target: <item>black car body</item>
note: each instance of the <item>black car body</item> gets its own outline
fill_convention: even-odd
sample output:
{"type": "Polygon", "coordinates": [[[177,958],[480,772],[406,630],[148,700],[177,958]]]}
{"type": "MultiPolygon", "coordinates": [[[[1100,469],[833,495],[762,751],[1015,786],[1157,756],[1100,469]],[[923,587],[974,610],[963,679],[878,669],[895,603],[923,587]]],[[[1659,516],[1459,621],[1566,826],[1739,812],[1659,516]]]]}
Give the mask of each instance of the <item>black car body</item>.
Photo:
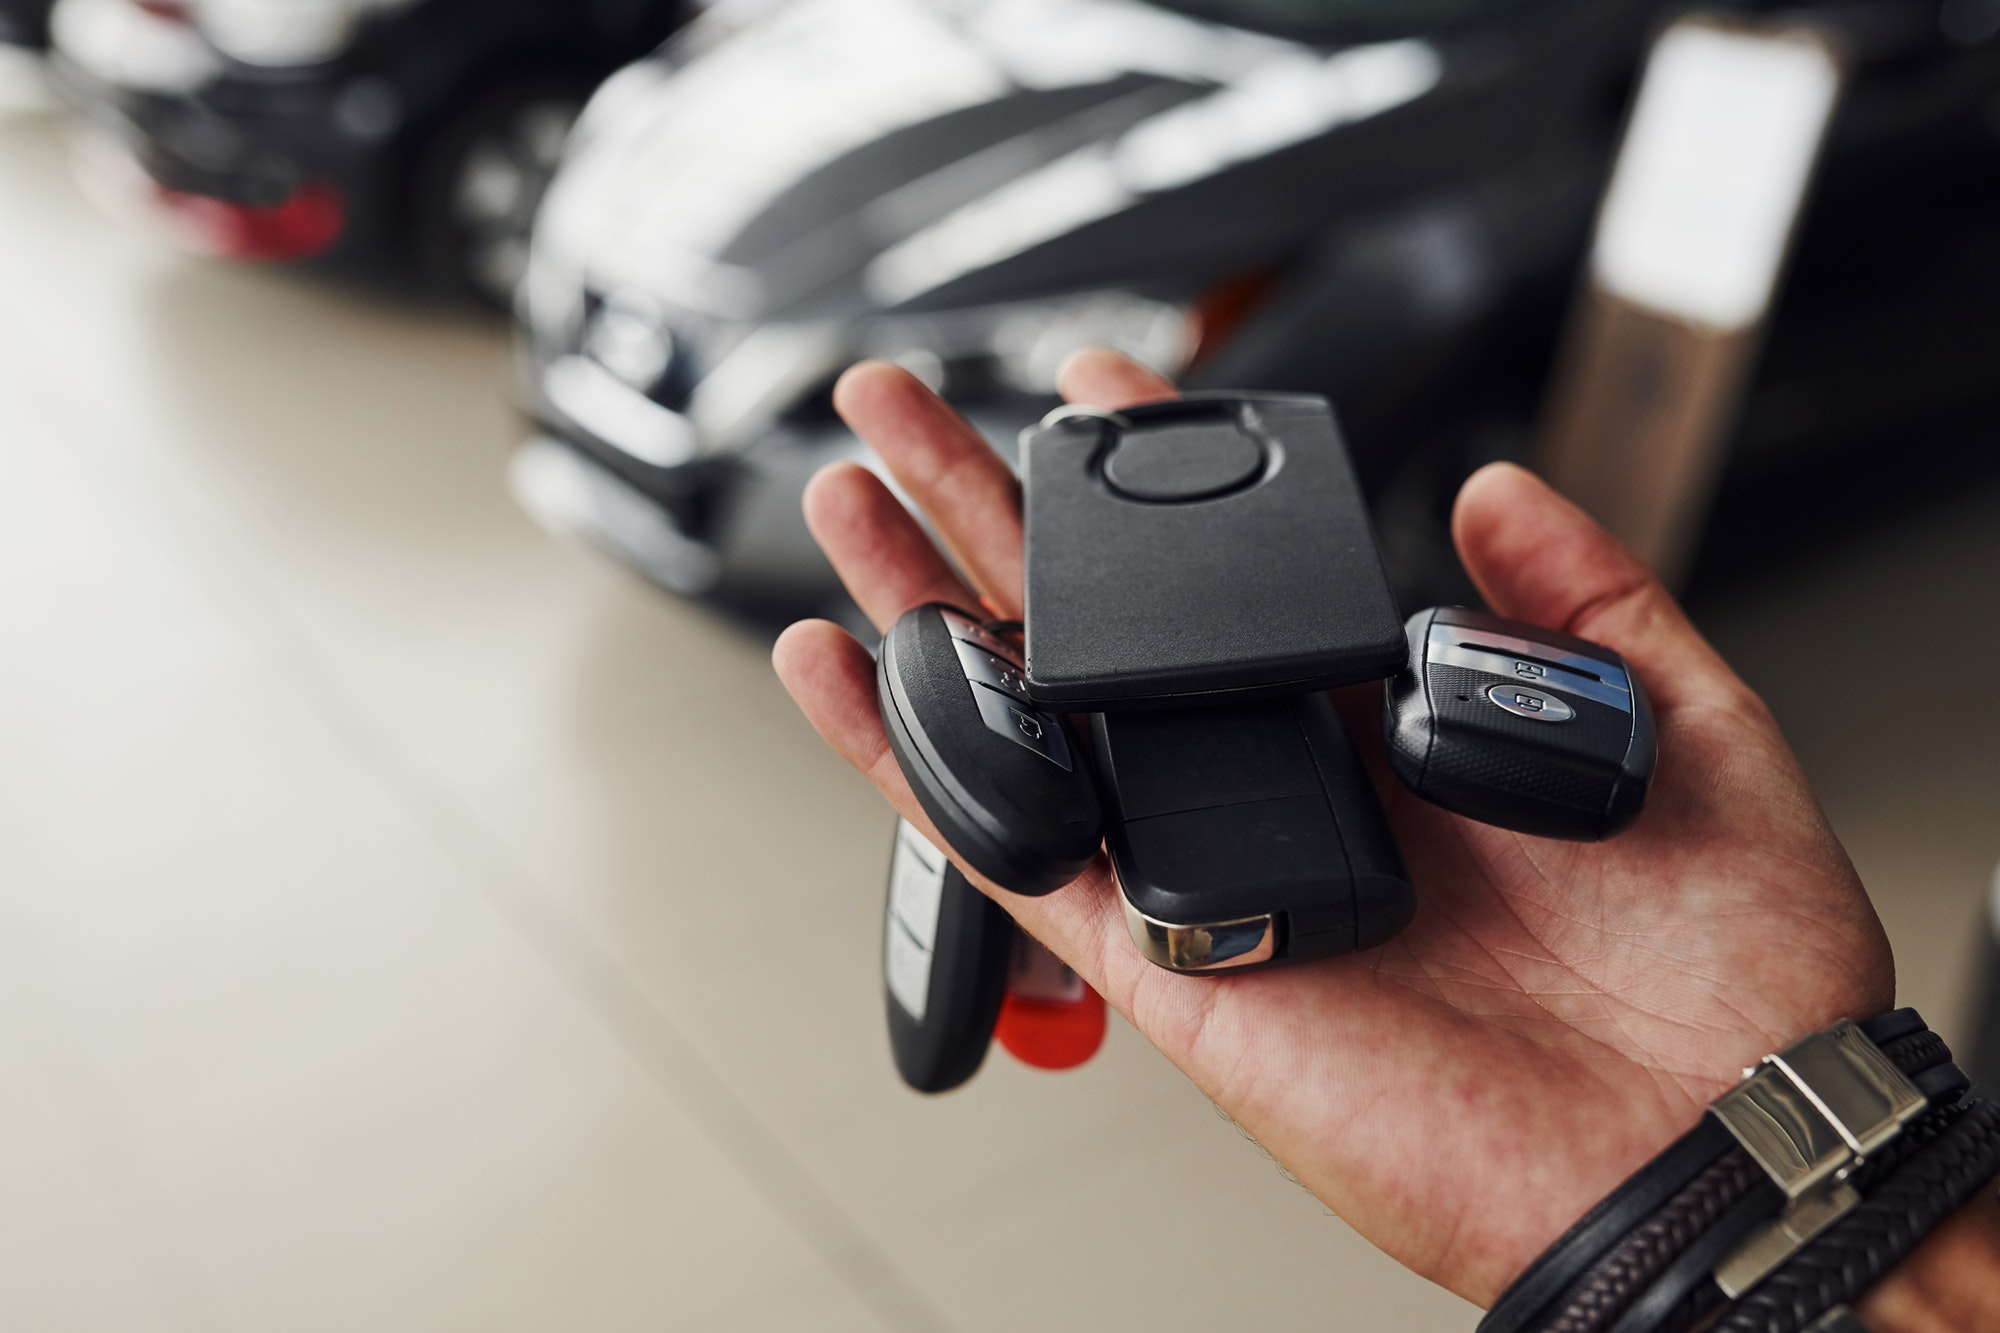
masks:
{"type": "Polygon", "coordinates": [[[504,301],[524,264],[526,228],[575,112],[606,73],[658,46],[686,17],[686,0],[203,0],[60,0],[54,22],[57,76],[80,107],[142,168],[141,194],[197,246],[250,258],[307,260],[396,282],[456,288],[504,301]],[[140,40],[164,49],[163,27],[184,28],[200,52],[164,74],[129,59],[140,40]]]}
{"type": "Polygon", "coordinates": [[[38,49],[47,46],[49,29],[49,16],[54,0],[0,0],[0,43],[38,49]]]}
{"type": "MultiPolygon", "coordinates": [[[[802,482],[825,460],[866,456],[830,413],[831,380],[858,356],[891,356],[934,383],[1003,448],[1050,404],[1061,355],[1090,341],[1119,344],[1198,385],[1328,392],[1339,409],[1401,586],[1412,599],[1453,592],[1440,506],[1469,466],[1522,450],[1539,402],[1637,70],[1652,31],[1678,8],[1650,0],[1556,0],[1418,5],[1205,0],[1215,18],[1116,0],[796,0],[747,21],[717,9],[656,57],[614,77],[587,111],[546,202],[520,303],[523,380],[541,434],[515,460],[516,494],[550,525],[583,531],[667,585],[767,622],[844,605],[796,514],[802,482]]],[[[1822,10],[1856,68],[1774,337],[1738,440],[1739,474],[1784,477],[1802,461],[1822,469],[1933,412],[1990,400],[2000,266],[1988,242],[2000,194],[1989,111],[2000,77],[1993,41],[1949,41],[1935,5],[1886,0],[1822,10]],[[1909,339],[1881,364],[1885,329],[1909,339]]]]}

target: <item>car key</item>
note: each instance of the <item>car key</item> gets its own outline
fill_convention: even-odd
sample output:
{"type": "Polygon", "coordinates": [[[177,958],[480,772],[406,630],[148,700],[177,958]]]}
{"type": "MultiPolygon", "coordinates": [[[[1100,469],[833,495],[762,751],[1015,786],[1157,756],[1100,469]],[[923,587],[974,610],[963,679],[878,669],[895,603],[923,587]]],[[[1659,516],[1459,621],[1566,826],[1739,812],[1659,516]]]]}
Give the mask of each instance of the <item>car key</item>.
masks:
{"type": "Polygon", "coordinates": [[[1102,997],[1050,950],[1024,931],[1017,931],[1004,1002],[993,1035],[1014,1058],[1031,1067],[1048,1070],[1071,1069],[1087,1062],[1102,1045],[1107,1029],[1106,1005],[1102,997]]]}
{"type": "Polygon", "coordinates": [[[945,842],[979,874],[1011,892],[1044,895],[1070,882],[1088,866],[1103,841],[1103,813],[1095,786],[1064,719],[1039,709],[1027,699],[1016,642],[958,609],[933,603],[911,609],[885,635],[878,661],[878,701],[890,747],[917,799],[945,842]]]}
{"type": "Polygon", "coordinates": [[[1535,835],[1588,841],[1605,839],[1629,827],[1643,809],[1658,749],[1651,711],[1637,678],[1618,653],[1572,636],[1461,608],[1421,611],[1406,623],[1411,662],[1385,689],[1383,726],[1391,768],[1413,794],[1480,822],[1535,835]]]}
{"type": "Polygon", "coordinates": [[[883,962],[887,1024],[894,1063],[905,1082],[918,1092],[940,1093],[962,1085],[976,1073],[987,1052],[1008,986],[1009,971],[1016,940],[1024,937],[1004,910],[970,883],[939,849],[906,821],[898,821],[886,906],[883,962]]]}
{"type": "Polygon", "coordinates": [[[1403,665],[1405,643],[1367,507],[1329,402],[1311,395],[1198,393],[1108,413],[1073,406],[1057,410],[1022,438],[1025,630],[1029,694],[1046,706],[1079,713],[1159,706],[1196,707],[1278,697],[1383,678],[1403,665]]]}
{"type": "Polygon", "coordinates": [[[1414,915],[1415,899],[1371,781],[1325,694],[1313,693],[1273,702],[1191,710],[1099,714],[1091,721],[1100,777],[1112,815],[1109,843],[1132,938],[1149,961],[1171,970],[1206,973],[1334,956],[1377,946],[1397,934],[1414,915]]]}

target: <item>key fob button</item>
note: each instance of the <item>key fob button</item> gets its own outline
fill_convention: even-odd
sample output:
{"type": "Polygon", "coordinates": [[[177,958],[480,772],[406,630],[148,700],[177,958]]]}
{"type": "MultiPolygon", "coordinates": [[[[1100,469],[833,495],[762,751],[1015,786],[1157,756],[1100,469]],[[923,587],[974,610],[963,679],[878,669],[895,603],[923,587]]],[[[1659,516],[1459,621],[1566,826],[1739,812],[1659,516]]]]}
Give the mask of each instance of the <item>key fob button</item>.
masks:
{"type": "Polygon", "coordinates": [[[1031,706],[1022,669],[1018,663],[996,655],[966,640],[954,638],[954,647],[970,681],[1005,692],[1023,704],[1031,706]]]}
{"type": "Polygon", "coordinates": [[[982,624],[954,611],[940,608],[940,615],[954,641],[959,644],[976,646],[1019,667],[1021,654],[1018,648],[982,624]]]}
{"type": "Polygon", "coordinates": [[[1000,690],[976,684],[972,688],[982,718],[989,729],[1034,752],[1067,772],[1072,770],[1072,761],[1062,728],[1053,718],[1019,702],[1000,690]]]}
{"type": "Polygon", "coordinates": [[[929,983],[933,954],[912,938],[899,919],[891,919],[886,932],[884,958],[885,981],[889,994],[909,1018],[921,1023],[927,1011],[929,983]]]}
{"type": "Polygon", "coordinates": [[[1511,714],[1544,722],[1557,723],[1569,721],[1576,717],[1575,710],[1555,694],[1517,684],[1503,682],[1490,687],[1485,696],[1495,705],[1511,714]]]}
{"type": "Polygon", "coordinates": [[[1224,427],[1209,423],[1196,426],[1178,425],[1126,431],[1104,465],[1104,477],[1114,491],[1130,499],[1155,503],[1190,502],[1213,498],[1244,488],[1261,475],[1266,464],[1262,445],[1232,423],[1224,427]]]}
{"type": "MultiPolygon", "coordinates": [[[[935,945],[947,869],[947,858],[911,827],[901,824],[892,859],[888,914],[906,937],[928,955],[935,945]]],[[[922,1018],[923,1007],[921,1000],[905,1005],[915,1017],[922,1018]]]]}

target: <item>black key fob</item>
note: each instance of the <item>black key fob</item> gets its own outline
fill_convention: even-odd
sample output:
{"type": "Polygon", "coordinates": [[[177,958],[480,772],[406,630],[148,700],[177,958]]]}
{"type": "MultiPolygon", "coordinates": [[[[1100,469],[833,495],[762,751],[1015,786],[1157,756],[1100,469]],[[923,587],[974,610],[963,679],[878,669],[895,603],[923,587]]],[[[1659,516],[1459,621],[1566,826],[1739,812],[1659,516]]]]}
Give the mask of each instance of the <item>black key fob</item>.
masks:
{"type": "Polygon", "coordinates": [[[1406,646],[1368,512],[1328,401],[1304,394],[1193,394],[1110,413],[1063,408],[1023,435],[1026,644],[1030,694],[1045,706],[1078,713],[1152,706],[1193,707],[1278,697],[1383,678],[1403,666],[1406,646]]]}
{"type": "Polygon", "coordinates": [[[1099,773],[1114,815],[1109,841],[1132,937],[1149,961],[1179,972],[1212,972],[1338,955],[1379,945],[1398,933],[1412,917],[1416,900],[1371,782],[1326,696],[1315,693],[1275,702],[1198,710],[1126,712],[1092,718],[1099,773]]]}
{"type": "Polygon", "coordinates": [[[1535,835],[1578,840],[1600,840],[1626,829],[1643,809],[1658,749],[1651,711],[1638,681],[1618,653],[1571,636],[1459,608],[1422,611],[1406,623],[1411,663],[1385,689],[1384,730],[1391,767],[1412,793],[1474,820],[1535,835]]]}
{"type": "Polygon", "coordinates": [[[984,1061],[1005,996],[1017,929],[1005,911],[973,886],[933,844],[907,822],[899,821],[888,890],[883,961],[887,1023],[894,1062],[903,1080],[916,1091],[938,1094],[968,1081],[984,1061]]]}
{"type": "Polygon", "coordinates": [[[1103,815],[1096,788],[1065,722],[1028,701],[1016,645],[962,610],[931,603],[906,612],[886,634],[878,661],[878,701],[891,749],[918,800],[950,847],[985,878],[1013,892],[1040,896],[1068,884],[1089,865],[1103,839],[1103,815]]]}

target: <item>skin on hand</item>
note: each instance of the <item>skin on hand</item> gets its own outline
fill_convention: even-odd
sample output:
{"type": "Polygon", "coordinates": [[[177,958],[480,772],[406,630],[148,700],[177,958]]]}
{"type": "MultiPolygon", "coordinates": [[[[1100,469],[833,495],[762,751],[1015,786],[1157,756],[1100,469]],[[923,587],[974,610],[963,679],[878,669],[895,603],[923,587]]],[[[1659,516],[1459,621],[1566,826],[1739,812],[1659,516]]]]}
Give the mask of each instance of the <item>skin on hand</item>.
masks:
{"type": "MultiPolygon", "coordinates": [[[[1418,893],[1417,918],[1396,941],[1362,954],[1218,980],[1178,976],[1143,961],[1127,937],[1107,861],[1049,898],[1024,899],[984,885],[1326,1205],[1411,1269],[1482,1305],[1587,1208],[1689,1126],[1747,1065],[1805,1033],[1892,1007],[1894,966],[1878,919],[1768,711],[1698,635],[1658,582],[1582,513],[1522,468],[1497,464],[1477,472],[1459,493],[1452,533],[1465,566],[1494,612],[1595,640],[1624,655],[1654,701],[1661,755],[1647,810],[1631,831],[1602,844],[1563,843],[1481,826],[1415,799],[1385,774],[1373,726],[1356,728],[1418,893]]],[[[836,387],[835,405],[932,521],[950,561],[877,477],[856,465],[832,465],[807,490],[806,519],[859,605],[880,629],[912,605],[939,599],[1018,618],[1022,585],[1019,483],[981,437],[905,371],[876,362],[853,368],[836,387]]],[[[773,654],[779,675],[821,735],[916,825],[935,835],[887,750],[868,650],[830,623],[804,621],[785,632],[773,654]]],[[[1072,360],[1061,381],[1067,399],[1112,408],[1172,395],[1171,385],[1114,353],[1094,351],[1072,360]]]]}
{"type": "Polygon", "coordinates": [[[1928,1237],[1907,1260],[1855,1304],[1867,1327],[1877,1333],[1963,1333],[2000,1329],[2000,1198],[1990,1186],[1928,1237]]]}

